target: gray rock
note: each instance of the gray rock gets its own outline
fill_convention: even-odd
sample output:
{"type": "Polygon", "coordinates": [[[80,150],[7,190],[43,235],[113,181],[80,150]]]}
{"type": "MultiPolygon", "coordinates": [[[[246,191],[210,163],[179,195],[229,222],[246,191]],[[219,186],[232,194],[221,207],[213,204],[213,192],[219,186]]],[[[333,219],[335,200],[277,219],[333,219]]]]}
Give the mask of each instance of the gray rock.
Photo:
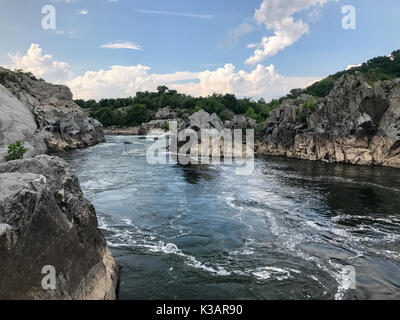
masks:
{"type": "Polygon", "coordinates": [[[245,128],[250,129],[256,129],[257,127],[257,122],[253,119],[240,115],[233,115],[231,120],[229,120],[225,121],[224,126],[229,129],[241,129],[245,128]]]}
{"type": "Polygon", "coordinates": [[[23,73],[15,73],[11,71],[0,67],[0,81],[15,97],[33,113],[38,129],[42,134],[49,150],[56,151],[78,148],[93,145],[105,141],[104,135],[101,124],[98,121],[91,118],[72,100],[72,93],[68,87],[60,85],[54,85],[38,80],[31,75],[23,73]]]}
{"type": "Polygon", "coordinates": [[[32,159],[12,161],[0,165],[0,299],[115,299],[115,293],[118,277],[118,268],[106,244],[103,236],[98,229],[98,223],[94,207],[83,195],[76,177],[65,161],[59,158],[42,155],[32,159]],[[42,268],[49,265],[56,269],[56,290],[45,290],[42,286],[42,268]]]}
{"type": "Polygon", "coordinates": [[[223,130],[224,126],[220,118],[215,113],[211,115],[207,112],[202,109],[201,110],[195,113],[189,117],[189,121],[188,128],[193,129],[197,131],[205,129],[210,129],[223,130]]]}
{"type": "Polygon", "coordinates": [[[264,124],[263,135],[257,143],[258,153],[286,156],[294,158],[365,165],[378,165],[396,167],[400,167],[400,79],[382,83],[378,82],[372,87],[360,76],[345,75],[341,78],[327,97],[315,100],[315,109],[306,108],[304,104],[312,97],[303,95],[294,100],[287,100],[270,114],[269,118],[264,124]]]}
{"type": "Polygon", "coordinates": [[[26,158],[47,152],[47,148],[43,140],[43,136],[37,133],[37,125],[33,116],[29,109],[25,106],[8,91],[4,86],[0,85],[0,162],[4,162],[8,151],[8,145],[17,141],[20,140],[24,142],[24,146],[27,150],[24,156],[26,158]]]}
{"type": "Polygon", "coordinates": [[[169,119],[173,119],[177,118],[177,113],[173,111],[172,111],[170,107],[167,107],[160,109],[156,112],[155,117],[156,120],[169,119]]]}

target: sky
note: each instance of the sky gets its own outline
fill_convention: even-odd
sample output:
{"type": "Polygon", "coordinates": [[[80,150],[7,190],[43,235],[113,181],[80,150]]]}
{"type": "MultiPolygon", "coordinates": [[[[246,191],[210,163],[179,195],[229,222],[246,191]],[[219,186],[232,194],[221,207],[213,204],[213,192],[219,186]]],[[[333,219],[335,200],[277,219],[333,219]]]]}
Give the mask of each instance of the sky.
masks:
{"type": "Polygon", "coordinates": [[[164,0],[0,0],[0,65],[12,69],[24,69],[49,82],[68,85],[76,98],[91,99],[113,98],[133,96],[139,91],[155,91],[159,85],[165,85],[180,92],[197,96],[205,96],[215,93],[233,93],[240,97],[263,98],[268,101],[286,94],[293,88],[302,88],[328,75],[363,62],[375,56],[389,55],[393,51],[400,48],[400,1],[394,0],[164,0]]]}

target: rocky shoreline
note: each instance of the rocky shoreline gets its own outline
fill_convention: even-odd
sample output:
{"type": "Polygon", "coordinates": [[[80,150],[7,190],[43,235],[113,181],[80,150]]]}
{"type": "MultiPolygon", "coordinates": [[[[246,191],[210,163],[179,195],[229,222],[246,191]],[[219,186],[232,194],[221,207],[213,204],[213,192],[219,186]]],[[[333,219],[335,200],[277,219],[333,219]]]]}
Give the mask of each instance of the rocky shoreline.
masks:
{"type": "Polygon", "coordinates": [[[262,133],[258,135],[256,151],[261,154],[284,156],[290,158],[337,163],[343,163],[357,165],[373,165],[400,168],[400,79],[383,82],[378,82],[373,85],[368,84],[362,76],[344,76],[336,85],[327,97],[318,99],[305,95],[293,100],[287,100],[279,107],[275,109],[264,124],[262,133]]]}
{"type": "Polygon", "coordinates": [[[168,108],[164,108],[156,115],[156,119],[144,124],[139,127],[125,128],[112,127],[104,129],[106,134],[139,135],[165,134],[164,125],[170,121],[177,121],[179,131],[186,128],[223,130],[228,129],[254,129],[256,133],[255,138],[255,154],[262,155],[282,156],[297,159],[335,163],[343,163],[357,165],[373,165],[400,168],[400,79],[376,83],[372,86],[361,76],[347,75],[338,81],[329,95],[320,99],[304,94],[297,98],[286,100],[277,108],[271,112],[267,120],[261,124],[250,118],[238,115],[231,114],[231,119],[223,121],[215,114],[210,115],[204,110],[179,118],[168,108]]]}
{"type": "Polygon", "coordinates": [[[97,216],[94,207],[84,196],[77,177],[65,161],[57,157],[52,157],[44,154],[89,146],[105,141],[103,130],[99,122],[87,116],[86,112],[73,102],[71,90],[64,86],[56,86],[37,79],[33,75],[0,68],[0,178],[0,299],[27,300],[70,299],[89,300],[116,299],[116,291],[119,278],[119,268],[112,255],[98,226],[97,216]],[[26,150],[22,160],[15,160],[4,163],[8,144],[21,140],[26,150]],[[54,268],[54,287],[48,288],[42,283],[46,277],[46,267],[54,268]]]}

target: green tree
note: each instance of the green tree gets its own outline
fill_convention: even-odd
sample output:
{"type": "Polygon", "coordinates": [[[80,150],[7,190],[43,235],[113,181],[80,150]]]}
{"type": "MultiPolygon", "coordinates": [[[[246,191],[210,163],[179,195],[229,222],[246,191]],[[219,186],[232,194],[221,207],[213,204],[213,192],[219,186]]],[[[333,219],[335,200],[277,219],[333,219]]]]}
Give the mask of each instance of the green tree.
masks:
{"type": "Polygon", "coordinates": [[[147,110],[146,105],[142,104],[137,104],[128,108],[126,118],[126,124],[136,126],[148,121],[149,118],[147,110]]]}

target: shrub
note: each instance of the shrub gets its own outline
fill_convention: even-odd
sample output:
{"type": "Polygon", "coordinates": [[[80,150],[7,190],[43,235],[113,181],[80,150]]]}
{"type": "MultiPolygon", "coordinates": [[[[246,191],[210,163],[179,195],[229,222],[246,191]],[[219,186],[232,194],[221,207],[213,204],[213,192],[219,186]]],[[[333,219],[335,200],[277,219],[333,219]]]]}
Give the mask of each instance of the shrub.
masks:
{"type": "Polygon", "coordinates": [[[169,131],[170,130],[169,125],[169,123],[168,122],[164,122],[161,128],[162,129],[166,131],[169,131]]]}
{"type": "Polygon", "coordinates": [[[302,107],[306,109],[315,110],[317,105],[316,101],[314,99],[310,98],[309,100],[302,105],[302,107]]]}
{"type": "Polygon", "coordinates": [[[27,150],[22,146],[23,142],[21,141],[16,141],[16,143],[14,144],[9,144],[8,149],[8,154],[6,157],[6,161],[9,161],[22,159],[23,155],[27,150]]]}

